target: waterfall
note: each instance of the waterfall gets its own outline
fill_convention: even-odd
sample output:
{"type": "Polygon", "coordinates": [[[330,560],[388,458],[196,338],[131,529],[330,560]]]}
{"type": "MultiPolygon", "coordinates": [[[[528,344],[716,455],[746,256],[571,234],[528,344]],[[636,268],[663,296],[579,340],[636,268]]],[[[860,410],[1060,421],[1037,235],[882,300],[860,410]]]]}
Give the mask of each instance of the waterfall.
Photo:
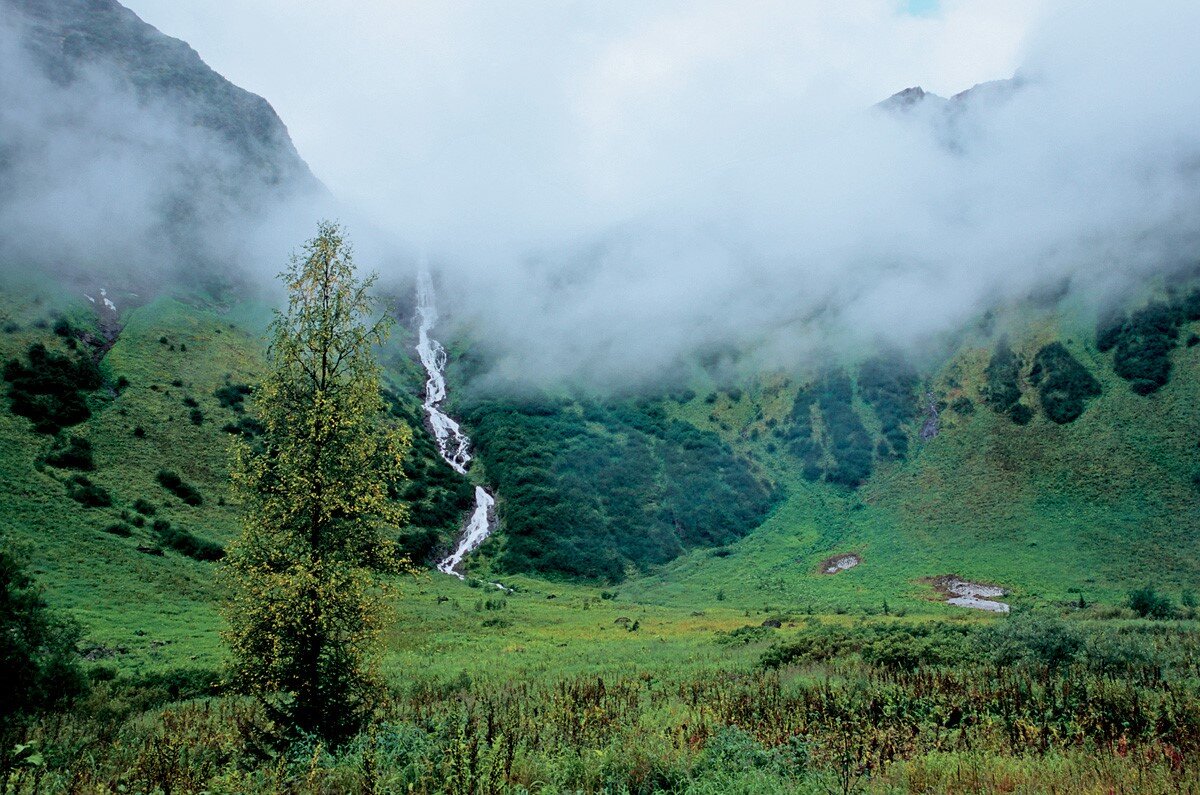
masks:
{"type": "MultiPolygon", "coordinates": [[[[458,422],[441,410],[440,405],[447,397],[445,370],[448,356],[445,348],[430,335],[438,319],[432,277],[427,269],[422,269],[418,276],[417,288],[418,340],[416,349],[427,376],[423,406],[440,455],[457,472],[465,475],[471,461],[470,440],[462,431],[458,422]]],[[[466,555],[475,550],[490,534],[492,527],[491,517],[495,502],[494,497],[483,487],[475,486],[475,507],[453,553],[437,564],[438,571],[464,578],[457,569],[466,555]]]]}

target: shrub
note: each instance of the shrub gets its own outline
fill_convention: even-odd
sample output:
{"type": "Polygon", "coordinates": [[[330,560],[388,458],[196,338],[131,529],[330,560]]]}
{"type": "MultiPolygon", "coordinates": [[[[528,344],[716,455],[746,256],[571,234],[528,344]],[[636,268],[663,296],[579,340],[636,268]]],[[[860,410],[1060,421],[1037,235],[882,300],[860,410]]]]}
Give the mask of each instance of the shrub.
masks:
{"type": "Polygon", "coordinates": [[[8,730],[17,728],[19,719],[33,711],[56,706],[82,693],[87,685],[75,647],[82,634],[80,627],[68,618],[51,610],[20,560],[8,550],[0,545],[0,667],[4,680],[0,693],[0,740],[6,741],[5,756],[9,750],[7,743],[13,739],[8,730]]]}
{"type": "Polygon", "coordinates": [[[950,408],[961,416],[968,416],[974,413],[975,409],[975,404],[970,398],[964,395],[959,395],[951,404],[950,408]]]}
{"type": "Polygon", "coordinates": [[[687,547],[724,545],[746,534],[761,521],[773,503],[774,493],[734,451],[715,434],[669,417],[657,402],[631,400],[585,401],[574,403],[547,398],[536,400],[490,401],[468,408],[463,418],[473,426],[482,464],[507,498],[499,508],[507,536],[498,561],[507,571],[537,571],[608,583],[620,581],[630,568],[642,569],[671,560],[687,547]]]}
{"type": "Polygon", "coordinates": [[[252,388],[246,384],[237,384],[227,383],[215,391],[214,395],[222,407],[227,408],[239,413],[244,411],[244,399],[252,392],[252,388]]]}
{"type": "Polygon", "coordinates": [[[769,639],[773,634],[771,628],[766,626],[755,626],[747,625],[727,632],[718,630],[715,636],[715,640],[718,644],[727,645],[744,645],[769,639]]]}
{"type": "Polygon", "coordinates": [[[877,451],[881,458],[902,460],[906,457],[908,449],[908,436],[904,426],[915,418],[920,411],[916,396],[918,379],[916,371],[900,353],[893,352],[874,357],[862,365],[859,377],[859,387],[863,398],[875,411],[880,421],[882,436],[877,445],[877,451]]]}
{"type": "Polygon", "coordinates": [[[1073,355],[1059,342],[1053,342],[1039,350],[1035,356],[1030,376],[1031,382],[1038,387],[1041,405],[1047,417],[1058,424],[1071,423],[1085,411],[1087,399],[1101,395],[1101,385],[1073,355]]]}
{"type": "MultiPolygon", "coordinates": [[[[1171,370],[1170,351],[1177,346],[1180,325],[1184,322],[1200,319],[1200,291],[1193,291],[1186,296],[1174,298],[1169,302],[1155,302],[1127,316],[1119,315],[1104,319],[1097,329],[1097,346],[1101,351],[1114,350],[1113,366],[1116,373],[1130,382],[1131,388],[1138,394],[1146,395],[1156,391],[1168,382],[1171,370]]],[[[1189,348],[1198,343],[1192,342],[1193,334],[1187,340],[1189,348]]]]}
{"type": "Polygon", "coordinates": [[[189,416],[191,423],[198,426],[203,424],[204,418],[203,414],[199,408],[193,408],[190,412],[189,416]]]}
{"type": "Polygon", "coordinates": [[[123,522],[119,522],[108,525],[104,528],[104,532],[121,537],[130,537],[132,534],[132,528],[127,524],[123,522]]]}
{"type": "Polygon", "coordinates": [[[58,439],[54,448],[46,458],[47,463],[58,468],[91,471],[95,469],[91,443],[86,439],[76,436],[72,436],[67,440],[58,439]]]}
{"type": "Polygon", "coordinates": [[[1166,619],[1172,617],[1174,613],[1174,607],[1169,597],[1159,593],[1152,586],[1147,586],[1129,593],[1129,606],[1135,613],[1144,618],[1166,619]]]}
{"type": "Polygon", "coordinates": [[[102,487],[94,483],[84,475],[75,475],[67,484],[69,497],[89,508],[108,507],[112,505],[112,498],[108,491],[102,487]]]}
{"type": "Polygon", "coordinates": [[[185,396],[182,400],[183,405],[190,408],[197,408],[199,405],[197,401],[193,398],[189,396],[185,396]]]}
{"type": "Polygon", "coordinates": [[[162,544],[188,557],[201,561],[214,561],[222,559],[225,554],[223,547],[217,543],[198,537],[183,529],[170,527],[169,523],[160,529],[157,520],[154,525],[162,544]]]}
{"type": "Polygon", "coordinates": [[[165,488],[174,494],[186,504],[193,507],[201,505],[203,501],[202,496],[199,491],[182,479],[177,473],[169,470],[160,470],[157,476],[157,481],[165,488]]]}
{"type": "Polygon", "coordinates": [[[256,436],[260,435],[265,429],[261,423],[253,418],[248,416],[240,416],[236,423],[226,423],[221,429],[228,433],[242,436],[247,439],[252,439],[256,436]]]}
{"type": "Polygon", "coordinates": [[[146,500],[138,497],[134,502],[132,506],[135,511],[146,516],[153,516],[156,512],[156,508],[153,504],[146,500]]]}
{"type": "Polygon", "coordinates": [[[991,633],[989,646],[992,650],[993,658],[998,665],[1008,665],[1020,662],[1030,662],[1054,670],[1072,663],[1084,648],[1084,640],[1077,630],[1059,619],[1021,616],[1012,616],[991,633]]]}
{"type": "Polygon", "coordinates": [[[4,368],[3,377],[9,384],[9,398],[12,412],[33,421],[36,431],[54,435],[63,427],[75,425],[88,419],[91,415],[84,394],[100,387],[104,382],[95,363],[89,356],[81,354],[74,359],[64,355],[49,352],[41,343],[29,347],[26,365],[15,359],[9,361],[4,368]]]}
{"type": "Polygon", "coordinates": [[[853,385],[844,371],[830,370],[807,388],[800,390],[793,405],[789,449],[802,460],[802,474],[806,479],[816,480],[822,477],[829,482],[854,488],[862,484],[871,475],[875,447],[870,435],[853,406],[853,385]],[[814,406],[824,420],[826,439],[818,438],[814,431],[812,417],[814,406]]]}
{"type": "Polygon", "coordinates": [[[744,774],[747,770],[778,771],[784,763],[779,750],[766,748],[753,735],[738,726],[726,726],[717,730],[706,742],[693,767],[693,773],[702,776],[732,777],[744,774]]]}
{"type": "Polygon", "coordinates": [[[1022,426],[1026,425],[1032,420],[1034,412],[1031,408],[1023,404],[1017,403],[1009,410],[1009,415],[1014,424],[1022,426]]]}
{"type": "Polygon", "coordinates": [[[984,402],[997,413],[1007,415],[1015,424],[1024,425],[1031,421],[1034,412],[1029,407],[1019,402],[1021,396],[1020,381],[1021,361],[1011,348],[1006,336],[1001,336],[985,371],[986,384],[983,390],[984,402]]]}

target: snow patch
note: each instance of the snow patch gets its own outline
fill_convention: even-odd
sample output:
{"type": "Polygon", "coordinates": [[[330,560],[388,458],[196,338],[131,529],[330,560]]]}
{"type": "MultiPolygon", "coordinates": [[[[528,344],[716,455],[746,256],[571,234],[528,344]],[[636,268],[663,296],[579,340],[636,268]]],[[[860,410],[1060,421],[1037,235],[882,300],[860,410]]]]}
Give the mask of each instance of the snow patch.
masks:
{"type": "Polygon", "coordinates": [[[935,579],[932,584],[949,597],[946,604],[999,613],[1007,613],[1011,610],[1008,604],[994,599],[1005,595],[1009,592],[1001,586],[967,581],[951,574],[935,579]]]}
{"type": "Polygon", "coordinates": [[[859,556],[851,553],[838,555],[828,559],[821,564],[821,569],[824,574],[835,574],[855,567],[861,563],[859,556]]]}

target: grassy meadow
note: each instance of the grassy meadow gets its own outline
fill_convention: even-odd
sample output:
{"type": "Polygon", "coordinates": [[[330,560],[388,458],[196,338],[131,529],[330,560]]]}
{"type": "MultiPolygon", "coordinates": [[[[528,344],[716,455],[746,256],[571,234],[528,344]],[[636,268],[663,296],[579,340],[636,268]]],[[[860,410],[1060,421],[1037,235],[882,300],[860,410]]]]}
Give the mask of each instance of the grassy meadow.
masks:
{"type": "MultiPolygon", "coordinates": [[[[708,388],[660,401],[666,416],[717,436],[780,495],[760,527],[722,546],[696,548],[613,583],[503,572],[503,531],[472,560],[466,582],[430,571],[398,579],[382,669],[389,687],[377,723],[345,749],[266,747],[267,718],[221,677],[220,563],[201,559],[179,537],[224,545],[239,531],[239,510],[227,491],[230,449],[244,415],[220,390],[254,382],[261,367],[265,306],[162,297],[147,301],[117,292],[121,332],[100,363],[106,386],[87,395],[91,418],[62,432],[89,442],[94,469],[77,471],[47,463],[60,443],[6,409],[0,412],[0,536],[22,553],[50,604],[78,620],[92,688],[68,714],[45,715],[26,726],[5,754],[5,792],[965,792],[1175,792],[1200,790],[1199,634],[1189,592],[1200,587],[1195,475],[1200,469],[1200,346],[1175,349],[1170,383],[1150,396],[1136,395],[1080,329],[1043,325],[1013,344],[1023,357],[1056,338],[1101,382],[1102,392],[1075,422],[1058,426],[1039,412],[1027,426],[991,411],[980,397],[991,347],[984,341],[963,348],[923,384],[947,401],[968,397],[975,410],[942,408],[938,436],[913,443],[905,460],[883,462],[858,490],[807,480],[779,436],[799,388],[796,377],[763,377],[736,390],[708,388]],[[1012,616],[949,607],[928,580],[945,574],[1006,587],[1012,616]],[[1175,605],[1174,620],[1142,620],[1127,606],[1130,590],[1152,585],[1175,605]],[[860,556],[859,565],[831,576],[821,562],[845,552],[860,556]],[[108,505],[80,501],[79,475],[108,495],[108,505]],[[200,500],[163,483],[162,472],[174,473],[200,500]]],[[[72,340],[53,329],[61,318],[94,336],[104,332],[86,298],[46,287],[11,285],[0,298],[0,362],[22,357],[32,344],[73,356],[72,340]]],[[[421,374],[406,352],[407,331],[400,328],[380,358],[411,413],[421,374]]],[[[880,423],[858,396],[854,402],[873,432],[880,423]]]]}

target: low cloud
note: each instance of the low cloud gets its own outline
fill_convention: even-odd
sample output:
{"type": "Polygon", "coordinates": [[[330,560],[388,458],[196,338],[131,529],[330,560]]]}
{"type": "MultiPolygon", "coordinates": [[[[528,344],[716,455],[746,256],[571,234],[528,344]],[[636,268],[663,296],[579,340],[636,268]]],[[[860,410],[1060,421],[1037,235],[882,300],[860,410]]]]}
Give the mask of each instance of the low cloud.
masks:
{"type": "MultiPolygon", "coordinates": [[[[654,4],[431,2],[236,3],[217,0],[200,13],[166,0],[130,0],[151,22],[188,39],[222,72],[275,102],[317,174],[411,253],[401,257],[372,242],[361,261],[400,283],[412,277],[420,251],[437,267],[449,333],[470,334],[488,353],[487,382],[637,384],[688,371],[700,359],[736,368],[793,367],[886,341],[918,350],[974,321],[989,307],[1057,290],[1095,305],[1196,258],[1197,245],[1200,79],[1200,6],[1179,0],[1136,6],[1111,0],[1085,4],[1039,0],[946,0],[933,15],[913,17],[889,0],[654,4]],[[930,101],[901,114],[871,107],[894,91],[915,83],[947,96],[980,81],[1017,75],[1015,86],[993,86],[947,104],[930,101]]],[[[276,268],[283,252],[307,235],[313,219],[300,212],[271,229],[280,251],[256,257],[276,268]]],[[[105,160],[70,150],[83,174],[123,174],[119,151],[105,160]]],[[[155,190],[129,175],[133,197],[155,190]]],[[[136,230],[145,219],[134,212],[121,226],[136,230]]]]}

